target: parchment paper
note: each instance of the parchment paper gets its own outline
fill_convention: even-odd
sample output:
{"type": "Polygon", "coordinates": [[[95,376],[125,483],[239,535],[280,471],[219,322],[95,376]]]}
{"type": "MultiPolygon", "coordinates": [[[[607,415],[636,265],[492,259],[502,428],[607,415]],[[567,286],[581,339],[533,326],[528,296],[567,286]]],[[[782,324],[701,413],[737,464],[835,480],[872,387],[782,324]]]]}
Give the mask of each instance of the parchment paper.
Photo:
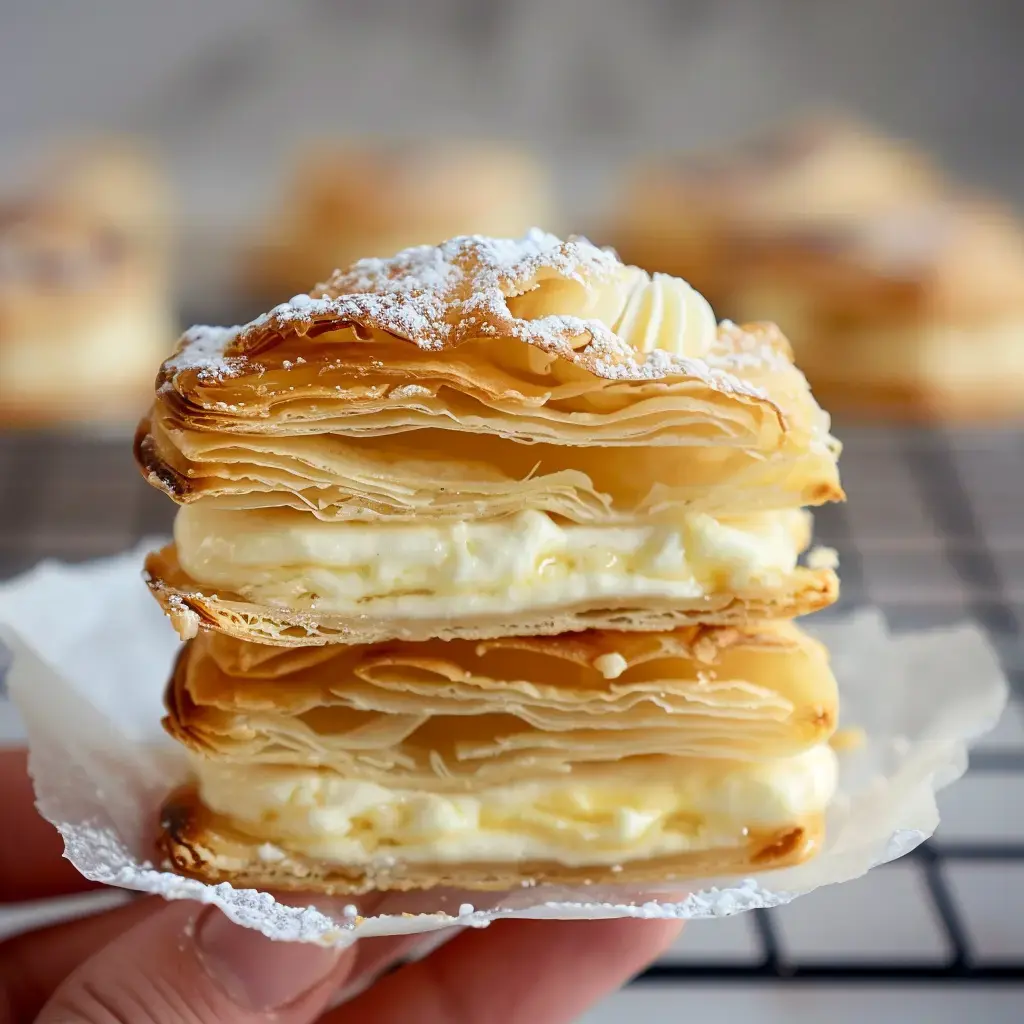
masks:
{"type": "Polygon", "coordinates": [[[809,629],[830,646],[841,689],[843,725],[862,727],[867,737],[861,748],[842,756],[840,791],[829,813],[824,850],[809,863],[748,878],[723,878],[640,886],[526,887],[504,894],[435,891],[352,897],[276,900],[271,894],[180,878],[153,863],[152,841],[161,800],[184,777],[184,759],[160,729],[163,689],[178,640],[139,578],[143,551],[155,546],[151,541],[124,555],[77,566],[47,563],[0,587],[0,640],[8,649],[7,685],[24,719],[40,811],[63,833],[68,858],[89,878],[117,886],[218,905],[233,920],[277,939],[345,945],[360,937],[424,931],[455,925],[483,926],[498,918],[711,917],[784,903],[821,885],[846,881],[908,852],[932,834],[938,822],[934,793],[963,774],[967,743],[994,725],[1006,701],[1007,687],[994,653],[974,626],[891,637],[880,614],[869,609],[840,620],[808,621],[809,629]]]}

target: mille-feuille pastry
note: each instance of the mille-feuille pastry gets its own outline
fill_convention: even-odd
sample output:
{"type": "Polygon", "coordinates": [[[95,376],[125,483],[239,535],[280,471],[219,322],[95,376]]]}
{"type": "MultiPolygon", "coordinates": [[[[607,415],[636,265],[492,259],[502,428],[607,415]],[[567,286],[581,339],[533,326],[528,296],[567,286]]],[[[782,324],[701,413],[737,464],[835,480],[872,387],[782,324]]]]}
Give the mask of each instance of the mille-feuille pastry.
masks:
{"type": "Polygon", "coordinates": [[[387,256],[413,245],[434,244],[458,235],[520,236],[536,223],[550,223],[553,201],[548,173],[532,155],[510,145],[476,142],[386,144],[370,140],[345,147],[324,147],[310,152],[296,169],[290,193],[269,234],[248,255],[249,291],[275,302],[286,298],[365,256],[387,256]]]}
{"type": "Polygon", "coordinates": [[[694,622],[727,624],[799,615],[824,607],[837,597],[833,570],[797,564],[810,536],[805,506],[840,499],[836,443],[781,334],[769,325],[717,325],[709,304],[683,281],[629,267],[586,242],[533,232],[520,241],[470,237],[360,262],[241,329],[194,329],[160,371],[155,406],[136,437],[136,456],[147,478],[180,503],[173,544],[147,559],[148,583],[184,638],[207,626],[255,642],[285,645],[545,635],[585,629],[663,630],[694,622]]]}
{"type": "Polygon", "coordinates": [[[535,638],[285,648],[252,644],[212,632],[199,633],[181,652],[168,690],[166,727],[189,751],[195,781],[165,804],[162,846],[175,870],[215,883],[336,893],[449,885],[486,889],[547,882],[636,881],[758,871],[803,861],[820,846],[823,812],[836,787],[836,759],[828,743],[837,722],[837,692],[824,649],[788,622],[739,628],[689,627],[667,633],[588,632],[535,638]]]}
{"type": "Polygon", "coordinates": [[[160,174],[144,155],[122,142],[73,147],[49,166],[21,199],[0,204],[0,423],[29,425],[88,420],[133,421],[151,400],[153,367],[171,348],[177,332],[171,310],[167,196],[160,174]]]}

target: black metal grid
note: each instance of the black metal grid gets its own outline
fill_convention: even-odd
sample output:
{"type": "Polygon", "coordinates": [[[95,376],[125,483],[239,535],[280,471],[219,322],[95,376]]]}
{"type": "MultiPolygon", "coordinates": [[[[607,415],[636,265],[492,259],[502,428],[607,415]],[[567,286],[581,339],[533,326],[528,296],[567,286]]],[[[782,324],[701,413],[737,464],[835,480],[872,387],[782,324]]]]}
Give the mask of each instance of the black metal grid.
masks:
{"type": "MultiPolygon", "coordinates": [[[[840,550],[843,596],[837,612],[868,602],[882,607],[896,630],[975,619],[990,633],[1018,698],[1024,695],[1024,434],[1016,432],[838,429],[846,445],[842,466],[849,504],[820,510],[817,519],[817,539],[840,550]]],[[[143,536],[168,533],[174,507],[142,481],[132,464],[127,440],[33,434],[0,434],[0,579],[14,575],[46,556],[76,561],[119,552],[143,536]]],[[[745,961],[658,963],[637,982],[774,980],[780,983],[871,981],[1019,982],[1024,975],[1024,961],[989,963],[978,957],[945,874],[951,864],[974,862],[1024,864],[1024,843],[930,841],[907,858],[921,874],[949,955],[943,960],[799,961],[786,953],[772,912],[753,912],[756,953],[745,961]]],[[[972,773],[1005,772],[1024,774],[1024,747],[984,751],[972,757],[972,773]]]]}

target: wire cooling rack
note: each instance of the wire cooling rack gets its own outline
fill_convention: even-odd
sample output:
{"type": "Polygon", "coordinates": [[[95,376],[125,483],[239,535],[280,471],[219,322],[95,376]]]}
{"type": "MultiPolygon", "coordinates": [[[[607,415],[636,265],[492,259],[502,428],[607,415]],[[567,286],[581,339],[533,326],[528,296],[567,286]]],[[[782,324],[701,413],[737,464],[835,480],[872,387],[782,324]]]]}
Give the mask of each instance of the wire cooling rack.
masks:
{"type": "MultiPolygon", "coordinates": [[[[1024,828],[1006,835],[999,828],[1011,816],[1024,820],[1024,800],[1014,806],[1014,793],[1024,794],[1024,713],[1017,734],[974,754],[965,787],[971,785],[966,826],[946,838],[943,833],[898,863],[833,891],[844,891],[869,880],[876,890],[863,897],[875,930],[851,953],[849,937],[866,926],[850,917],[858,908],[815,913],[810,932],[789,913],[820,895],[814,894],[789,907],[731,918],[727,954],[703,953],[702,928],[719,928],[720,921],[688,928],[685,956],[669,955],[638,979],[638,983],[679,981],[872,982],[1018,982],[1024,975],[1024,914],[1004,904],[1024,887],[1024,828]],[[920,922],[917,933],[904,939],[894,924],[910,915],[920,922]],[[978,906],[989,909],[977,920],[978,906]]],[[[844,593],[837,612],[867,602],[882,608],[896,631],[974,619],[987,630],[1002,659],[1018,700],[1024,699],[1024,433],[841,428],[845,448],[841,467],[850,502],[818,512],[817,538],[839,550],[844,593]]],[[[0,433],[0,578],[10,577],[46,557],[77,561],[119,552],[144,536],[168,534],[173,509],[167,498],[145,485],[133,467],[126,439],[0,433]]]]}

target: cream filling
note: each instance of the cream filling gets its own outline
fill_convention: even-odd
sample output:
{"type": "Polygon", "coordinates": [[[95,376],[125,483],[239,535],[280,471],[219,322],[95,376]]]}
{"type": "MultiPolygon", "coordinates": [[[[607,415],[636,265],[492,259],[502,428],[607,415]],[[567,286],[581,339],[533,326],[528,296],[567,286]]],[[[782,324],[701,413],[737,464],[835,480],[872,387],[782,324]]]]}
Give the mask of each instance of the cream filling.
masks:
{"type": "Polygon", "coordinates": [[[508,863],[538,860],[572,866],[611,865],[622,861],[741,846],[750,832],[774,830],[823,811],[836,791],[837,757],[827,743],[794,757],[766,762],[685,761],[674,779],[663,760],[659,771],[610,765],[601,779],[533,781],[458,794],[391,788],[314,769],[234,765],[196,759],[195,766],[202,802],[243,832],[284,852],[337,863],[386,867],[397,859],[410,863],[508,863]]]}
{"type": "Polygon", "coordinates": [[[706,299],[683,279],[660,273],[650,274],[638,267],[624,266],[608,281],[582,289],[576,281],[560,279],[547,280],[538,288],[508,301],[509,310],[519,319],[534,320],[551,315],[570,315],[602,322],[621,339],[643,353],[659,349],[680,357],[701,358],[707,355],[717,339],[717,321],[711,306],[706,299]]]}
{"type": "Polygon", "coordinates": [[[471,613],[508,613],[604,600],[655,597],[694,600],[711,593],[777,585],[795,568],[800,510],[766,511],[727,525],[704,513],[689,514],[676,524],[649,523],[633,526],[589,526],[557,523],[543,511],[527,510],[500,520],[449,523],[383,524],[322,521],[300,511],[212,509],[201,501],[181,508],[175,522],[175,536],[180,566],[201,585],[233,591],[256,603],[310,612],[365,613],[433,618],[471,613]]]}

